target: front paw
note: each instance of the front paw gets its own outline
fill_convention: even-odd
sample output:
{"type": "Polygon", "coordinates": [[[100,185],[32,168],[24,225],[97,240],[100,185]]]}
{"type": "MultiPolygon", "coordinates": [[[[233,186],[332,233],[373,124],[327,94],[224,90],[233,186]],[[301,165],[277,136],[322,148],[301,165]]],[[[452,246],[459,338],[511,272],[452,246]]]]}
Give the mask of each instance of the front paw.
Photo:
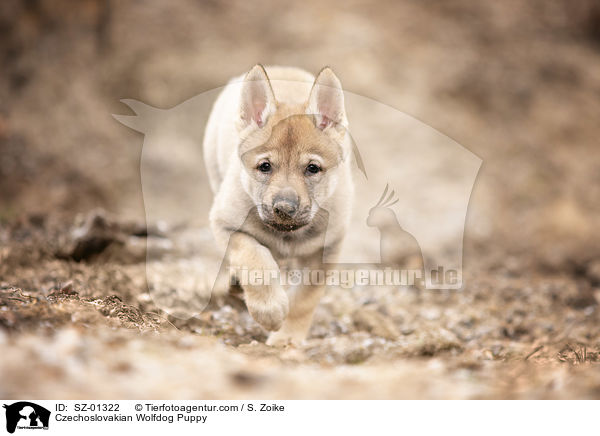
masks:
{"type": "Polygon", "coordinates": [[[266,342],[266,345],[276,347],[283,347],[288,345],[292,345],[296,347],[302,346],[305,342],[307,334],[306,328],[296,324],[296,323],[288,319],[282,328],[277,331],[271,332],[266,342]]]}
{"type": "Polygon", "coordinates": [[[291,335],[287,332],[280,330],[271,333],[266,341],[266,345],[274,347],[283,347],[289,345],[299,346],[302,342],[302,339],[296,339],[291,335]]]}
{"type": "Polygon", "coordinates": [[[288,297],[284,290],[280,288],[271,289],[267,298],[246,298],[246,304],[249,312],[256,322],[269,331],[275,331],[280,329],[289,311],[289,304],[288,297]]]}

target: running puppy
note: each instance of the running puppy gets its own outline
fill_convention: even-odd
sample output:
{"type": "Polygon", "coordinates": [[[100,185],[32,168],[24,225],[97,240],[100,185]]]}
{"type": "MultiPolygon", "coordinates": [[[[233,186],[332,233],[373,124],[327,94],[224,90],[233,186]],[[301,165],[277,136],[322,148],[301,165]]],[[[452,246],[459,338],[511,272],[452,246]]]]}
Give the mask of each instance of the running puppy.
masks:
{"type": "Polygon", "coordinates": [[[269,282],[246,284],[233,271],[242,269],[265,272],[266,276],[282,269],[294,270],[306,268],[324,270],[323,259],[325,253],[330,260],[337,253],[350,219],[353,185],[351,177],[351,149],[341,83],[330,68],[323,68],[316,77],[300,69],[288,67],[267,67],[256,65],[244,76],[232,79],[217,98],[207,124],[204,141],[204,155],[211,187],[215,195],[210,214],[211,227],[218,244],[224,251],[229,279],[240,282],[243,289],[245,302],[252,317],[265,329],[272,331],[266,344],[277,345],[303,342],[311,325],[313,313],[324,291],[324,284],[303,283],[285,289],[278,278],[269,282]]]}

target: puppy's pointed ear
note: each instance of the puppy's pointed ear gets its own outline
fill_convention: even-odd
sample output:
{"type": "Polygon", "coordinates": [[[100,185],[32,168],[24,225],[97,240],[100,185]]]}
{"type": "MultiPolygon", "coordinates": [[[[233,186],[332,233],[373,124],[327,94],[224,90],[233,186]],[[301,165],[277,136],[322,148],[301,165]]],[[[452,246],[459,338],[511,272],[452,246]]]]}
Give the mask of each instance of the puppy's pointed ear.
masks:
{"type": "Polygon", "coordinates": [[[270,81],[264,68],[261,64],[257,64],[249,71],[244,80],[241,92],[241,98],[240,117],[245,126],[255,124],[259,127],[263,127],[266,123],[268,116],[275,110],[276,102],[270,81]]]}
{"type": "Polygon", "coordinates": [[[341,84],[338,78],[329,67],[325,67],[318,74],[313,85],[308,101],[306,113],[316,115],[317,119],[317,126],[322,130],[333,124],[346,124],[346,117],[344,103],[344,96],[341,84]]]}

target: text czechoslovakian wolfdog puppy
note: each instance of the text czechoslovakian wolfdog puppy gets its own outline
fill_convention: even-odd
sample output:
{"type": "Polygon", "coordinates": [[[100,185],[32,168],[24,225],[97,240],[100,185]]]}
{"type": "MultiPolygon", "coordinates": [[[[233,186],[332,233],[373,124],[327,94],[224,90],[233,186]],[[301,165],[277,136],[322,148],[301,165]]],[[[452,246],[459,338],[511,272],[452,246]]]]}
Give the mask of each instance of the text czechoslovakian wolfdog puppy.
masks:
{"type": "MultiPolygon", "coordinates": [[[[315,77],[303,70],[289,67],[266,67],[257,64],[246,75],[231,80],[215,102],[207,126],[204,141],[204,155],[211,186],[215,196],[210,213],[210,223],[217,242],[224,251],[228,274],[236,268],[246,268],[250,271],[277,271],[281,268],[323,270],[324,252],[330,260],[338,250],[349,223],[353,193],[351,173],[351,141],[348,134],[343,92],[339,80],[330,68],[325,68],[315,77]]],[[[311,326],[313,313],[324,291],[324,284],[303,284],[286,288],[276,279],[259,285],[241,283],[247,308],[254,319],[264,328],[272,332],[267,341],[271,345],[302,342],[311,326]]]]}

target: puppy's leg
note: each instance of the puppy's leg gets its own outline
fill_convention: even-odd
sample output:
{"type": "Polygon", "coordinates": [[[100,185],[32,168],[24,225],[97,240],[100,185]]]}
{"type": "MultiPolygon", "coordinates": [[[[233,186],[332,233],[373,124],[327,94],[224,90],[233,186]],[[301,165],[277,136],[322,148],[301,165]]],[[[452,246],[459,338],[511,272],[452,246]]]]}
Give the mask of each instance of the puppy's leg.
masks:
{"type": "Polygon", "coordinates": [[[250,277],[256,271],[262,274],[262,280],[272,279],[265,284],[242,283],[246,305],[253,318],[264,328],[271,331],[278,330],[282,325],[288,313],[288,298],[278,279],[279,268],[269,250],[247,234],[240,232],[231,234],[227,256],[230,266],[236,268],[247,268],[250,277]]]}
{"type": "MultiPolygon", "coordinates": [[[[327,274],[323,260],[323,251],[319,252],[308,258],[302,260],[301,267],[308,267],[310,271],[318,270],[324,275],[322,278],[322,284],[313,284],[303,283],[293,289],[289,290],[290,310],[288,316],[284,322],[282,328],[278,331],[271,333],[267,341],[267,345],[280,346],[292,343],[297,345],[304,341],[312,323],[314,311],[323,295],[325,288],[324,282],[327,274]]],[[[337,247],[331,249],[336,253],[337,247]]],[[[311,273],[308,277],[312,277],[311,273]]]]}
{"type": "Polygon", "coordinates": [[[314,312],[324,292],[325,286],[302,286],[302,285],[290,292],[290,308],[288,316],[285,320],[280,330],[271,333],[266,343],[272,346],[282,346],[291,343],[297,345],[301,343],[306,337],[311,326],[314,312]]]}

